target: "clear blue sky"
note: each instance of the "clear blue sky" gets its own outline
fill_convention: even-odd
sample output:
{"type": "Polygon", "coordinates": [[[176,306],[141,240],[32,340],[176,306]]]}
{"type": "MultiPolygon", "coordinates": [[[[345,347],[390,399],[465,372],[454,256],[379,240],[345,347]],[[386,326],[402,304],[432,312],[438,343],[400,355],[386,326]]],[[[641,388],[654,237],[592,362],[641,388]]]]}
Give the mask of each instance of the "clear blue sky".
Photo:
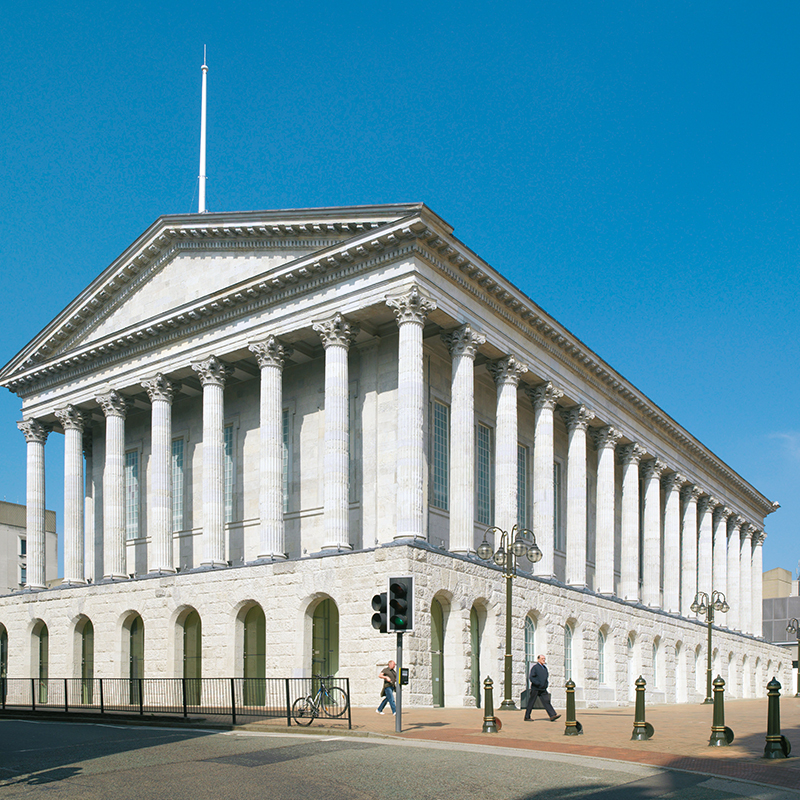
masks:
{"type": "MultiPolygon", "coordinates": [[[[514,282],[754,486],[783,507],[767,519],[764,567],[797,567],[800,461],[798,287],[800,5],[793,3],[694,2],[338,3],[85,2],[78,4],[33,1],[6,5],[0,40],[0,287],[5,298],[0,363],[12,357],[159,215],[196,211],[201,49],[209,45],[208,208],[217,211],[423,201],[454,226],[456,235],[514,282]]],[[[17,397],[0,393],[0,498],[25,502],[25,450],[17,397]]],[[[48,506],[62,513],[62,436],[52,435],[47,447],[48,506]]]]}

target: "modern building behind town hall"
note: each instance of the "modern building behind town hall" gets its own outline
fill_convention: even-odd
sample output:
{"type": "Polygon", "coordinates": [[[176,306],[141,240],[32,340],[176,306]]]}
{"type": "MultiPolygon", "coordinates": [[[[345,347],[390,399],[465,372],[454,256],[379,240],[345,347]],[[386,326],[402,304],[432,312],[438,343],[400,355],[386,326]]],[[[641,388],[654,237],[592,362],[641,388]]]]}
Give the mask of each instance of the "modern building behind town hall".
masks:
{"type": "Polygon", "coordinates": [[[391,657],[395,640],[372,629],[370,601],[392,575],[415,575],[415,631],[404,638],[411,679],[406,701],[423,705],[472,705],[486,675],[502,682],[505,581],[502,571],[475,556],[489,526],[531,528],[544,557],[534,566],[526,560],[513,584],[514,695],[523,691],[526,658],[547,652],[555,691],[571,676],[584,704],[628,703],[636,676],[643,674],[653,700],[694,701],[705,694],[706,627],[689,609],[698,591],[724,591],[731,610],[717,616],[712,663],[733,696],[761,695],[770,676],[785,680],[791,665],[785,652],[761,639],[761,571],[764,518],[777,507],[454,236],[451,227],[423,204],[162,216],[0,372],[0,382],[22,399],[21,433],[27,441],[27,590],[0,597],[0,630],[8,675],[73,677],[288,676],[328,672],[350,677],[356,705],[374,701],[376,666],[391,657]],[[65,436],[64,584],[46,590],[44,469],[48,436],[65,436]]]}

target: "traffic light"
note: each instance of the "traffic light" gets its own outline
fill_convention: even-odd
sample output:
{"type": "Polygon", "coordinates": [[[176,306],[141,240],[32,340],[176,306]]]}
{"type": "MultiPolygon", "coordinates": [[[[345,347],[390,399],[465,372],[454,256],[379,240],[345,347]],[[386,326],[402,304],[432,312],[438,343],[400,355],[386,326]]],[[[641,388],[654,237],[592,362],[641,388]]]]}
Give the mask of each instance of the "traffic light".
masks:
{"type": "Polygon", "coordinates": [[[413,577],[390,577],[388,584],[389,620],[388,628],[390,632],[405,632],[413,630],[413,577]]]}
{"type": "Polygon", "coordinates": [[[387,592],[374,595],[372,599],[372,607],[375,612],[372,617],[372,627],[383,633],[387,633],[387,592]]]}

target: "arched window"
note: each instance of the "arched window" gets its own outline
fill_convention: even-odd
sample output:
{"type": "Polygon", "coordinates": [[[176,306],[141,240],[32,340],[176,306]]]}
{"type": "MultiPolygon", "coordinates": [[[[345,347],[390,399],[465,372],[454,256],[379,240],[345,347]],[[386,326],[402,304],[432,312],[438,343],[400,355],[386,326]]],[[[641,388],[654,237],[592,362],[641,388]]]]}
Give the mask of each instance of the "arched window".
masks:
{"type": "Polygon", "coordinates": [[[36,624],[33,631],[34,645],[34,651],[36,662],[36,667],[38,682],[38,702],[46,705],[48,698],[49,654],[49,636],[48,629],[45,623],[40,620],[36,624]]]}
{"type": "Polygon", "coordinates": [[[432,680],[432,699],[434,707],[444,707],[444,613],[441,604],[437,598],[433,598],[431,604],[431,658],[432,680]]]}
{"type": "Polygon", "coordinates": [[[605,653],[606,637],[603,631],[599,629],[598,634],[598,680],[600,684],[606,684],[605,665],[605,653]]]}
{"type": "Polygon", "coordinates": [[[337,675],[339,668],[339,612],[335,602],[330,598],[326,598],[316,606],[313,615],[312,646],[313,650],[312,661],[312,672],[323,675],[337,675]]]}
{"type": "Polygon", "coordinates": [[[130,697],[131,704],[139,705],[141,697],[141,680],[144,676],[144,627],[143,620],[138,614],[134,614],[129,621],[129,663],[130,697]]]}
{"type": "Polygon", "coordinates": [[[183,677],[185,682],[186,702],[190,705],[199,705],[201,693],[202,665],[202,626],[200,616],[196,610],[191,610],[183,621],[183,677]]]}
{"type": "Polygon", "coordinates": [[[94,636],[93,625],[90,620],[86,619],[80,632],[81,662],[81,703],[86,704],[91,704],[93,699],[94,659],[94,636]]]}
{"type": "Polygon", "coordinates": [[[572,651],[573,631],[569,624],[564,625],[564,672],[565,680],[571,680],[572,676],[572,651]]]}
{"type": "Polygon", "coordinates": [[[244,705],[263,705],[265,701],[266,641],[266,630],[265,615],[260,605],[253,605],[245,615],[244,621],[243,675],[244,679],[244,705]]]}

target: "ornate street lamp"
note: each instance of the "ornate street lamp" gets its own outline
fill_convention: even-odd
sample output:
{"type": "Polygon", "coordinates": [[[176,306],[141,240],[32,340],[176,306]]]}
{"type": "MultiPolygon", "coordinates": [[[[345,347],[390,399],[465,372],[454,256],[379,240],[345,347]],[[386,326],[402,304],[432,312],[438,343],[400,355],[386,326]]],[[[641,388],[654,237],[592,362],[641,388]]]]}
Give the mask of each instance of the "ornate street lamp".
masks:
{"type": "Polygon", "coordinates": [[[512,580],[516,574],[517,560],[525,556],[533,563],[540,561],[543,555],[536,543],[535,537],[532,531],[514,525],[510,533],[506,532],[495,526],[486,530],[483,541],[477,550],[478,556],[485,561],[492,560],[495,565],[502,568],[506,579],[506,618],[504,680],[504,699],[500,706],[500,710],[514,710],[516,706],[511,696],[512,680],[511,632],[512,626],[512,580]],[[500,533],[499,547],[494,552],[487,540],[488,534],[500,533]]]}
{"type": "Polygon", "coordinates": [[[800,697],[800,623],[797,618],[792,618],[787,625],[787,632],[796,634],[798,645],[798,653],[797,662],[798,666],[797,673],[797,689],[795,697],[800,697]]]}
{"type": "Polygon", "coordinates": [[[707,669],[706,696],[704,703],[709,704],[713,703],[712,694],[712,626],[714,619],[714,610],[725,614],[729,609],[724,593],[717,591],[713,591],[710,599],[706,592],[697,592],[694,601],[690,607],[692,612],[696,614],[705,614],[708,628],[707,669]]]}

